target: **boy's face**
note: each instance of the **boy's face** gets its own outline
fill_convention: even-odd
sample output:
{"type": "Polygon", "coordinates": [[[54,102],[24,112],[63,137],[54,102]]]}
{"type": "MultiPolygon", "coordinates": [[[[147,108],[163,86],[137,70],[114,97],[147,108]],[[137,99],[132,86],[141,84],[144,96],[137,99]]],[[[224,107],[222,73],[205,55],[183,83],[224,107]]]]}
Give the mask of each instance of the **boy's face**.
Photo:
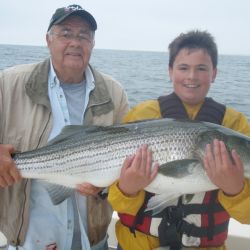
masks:
{"type": "Polygon", "coordinates": [[[211,58],[205,50],[201,49],[184,49],[186,48],[180,50],[176,57],[172,68],[169,68],[169,72],[170,78],[173,84],[174,90],[178,97],[184,102],[189,105],[195,105],[203,101],[207,94],[209,90],[211,83],[215,80],[217,70],[213,66],[211,58]]]}

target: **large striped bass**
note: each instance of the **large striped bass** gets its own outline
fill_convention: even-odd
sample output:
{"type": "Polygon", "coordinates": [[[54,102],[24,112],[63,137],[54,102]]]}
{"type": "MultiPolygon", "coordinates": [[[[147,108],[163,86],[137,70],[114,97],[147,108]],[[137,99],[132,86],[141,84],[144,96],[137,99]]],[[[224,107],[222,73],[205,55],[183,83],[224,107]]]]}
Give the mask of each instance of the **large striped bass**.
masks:
{"type": "MultiPolygon", "coordinates": [[[[211,143],[214,138],[224,141],[228,149],[236,149],[244,164],[245,168],[245,176],[250,178],[250,138],[234,131],[221,126],[205,122],[180,121],[169,119],[161,119],[107,127],[96,127],[68,126],[63,129],[60,135],[50,142],[47,146],[34,150],[14,155],[15,163],[24,178],[36,178],[45,180],[51,183],[58,184],[68,188],[75,188],[77,184],[87,182],[99,187],[107,187],[119,178],[121,167],[126,157],[134,153],[143,144],[148,144],[153,152],[153,162],[158,162],[160,165],[159,173],[155,179],[145,190],[158,194],[164,194],[164,199],[168,200],[172,200],[184,194],[189,194],[216,189],[207,176],[204,170],[202,161],[204,154],[206,144],[211,143]]],[[[49,184],[48,190],[54,203],[59,203],[69,195],[69,192],[64,193],[62,187],[59,191],[59,198],[49,184]]]]}

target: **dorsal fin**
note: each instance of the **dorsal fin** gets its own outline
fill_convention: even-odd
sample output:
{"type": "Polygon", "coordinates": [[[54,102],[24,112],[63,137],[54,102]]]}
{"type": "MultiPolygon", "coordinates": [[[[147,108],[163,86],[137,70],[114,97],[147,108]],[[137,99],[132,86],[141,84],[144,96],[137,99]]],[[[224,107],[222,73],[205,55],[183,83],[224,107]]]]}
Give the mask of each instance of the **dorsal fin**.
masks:
{"type": "Polygon", "coordinates": [[[104,132],[113,134],[118,133],[125,132],[129,129],[128,128],[119,126],[98,126],[92,125],[94,126],[75,125],[67,125],[61,130],[60,134],[50,141],[47,145],[53,145],[66,140],[71,137],[77,135],[81,134],[81,136],[84,134],[88,134],[93,133],[102,132],[102,135],[104,132]]]}
{"type": "Polygon", "coordinates": [[[59,135],[58,135],[53,139],[50,141],[49,141],[48,145],[53,145],[68,139],[69,138],[77,134],[82,134],[95,132],[100,131],[101,128],[104,128],[100,126],[92,126],[74,125],[68,125],[64,127],[63,127],[59,135]]]}

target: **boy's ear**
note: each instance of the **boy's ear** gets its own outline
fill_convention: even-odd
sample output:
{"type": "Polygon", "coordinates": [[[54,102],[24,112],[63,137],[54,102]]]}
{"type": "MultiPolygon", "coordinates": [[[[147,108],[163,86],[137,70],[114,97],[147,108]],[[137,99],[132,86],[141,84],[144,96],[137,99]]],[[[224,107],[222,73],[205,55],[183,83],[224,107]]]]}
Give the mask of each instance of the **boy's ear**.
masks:
{"type": "Polygon", "coordinates": [[[212,82],[214,82],[217,75],[217,68],[214,68],[213,71],[212,82]]]}
{"type": "Polygon", "coordinates": [[[170,66],[168,69],[170,81],[172,82],[172,76],[173,70],[170,66]]]}

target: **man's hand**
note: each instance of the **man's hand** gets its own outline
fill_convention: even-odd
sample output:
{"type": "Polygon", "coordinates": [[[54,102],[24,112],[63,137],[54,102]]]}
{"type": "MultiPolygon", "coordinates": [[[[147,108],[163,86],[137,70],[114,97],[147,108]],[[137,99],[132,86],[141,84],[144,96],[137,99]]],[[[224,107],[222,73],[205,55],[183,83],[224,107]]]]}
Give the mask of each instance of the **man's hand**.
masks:
{"type": "Polygon", "coordinates": [[[203,160],[206,172],[211,181],[218,187],[227,195],[232,196],[236,195],[241,192],[244,186],[244,169],[243,164],[239,156],[235,150],[232,150],[231,157],[228,153],[224,142],[215,139],[212,144],[208,144],[206,147],[206,152],[203,160]]]}
{"type": "Polygon", "coordinates": [[[118,184],[119,189],[127,196],[136,196],[139,191],[143,189],[153,181],[156,176],[158,172],[159,165],[155,163],[153,170],[151,170],[152,164],[152,150],[148,149],[147,145],[143,145],[136,153],[135,155],[126,158],[123,164],[121,171],[120,178],[118,184]]]}
{"type": "Polygon", "coordinates": [[[22,178],[18,169],[17,169],[15,164],[11,157],[11,154],[14,153],[14,149],[12,145],[4,144],[0,144],[0,187],[6,187],[12,185],[17,182],[22,178]]]}
{"type": "Polygon", "coordinates": [[[79,193],[84,196],[90,196],[88,195],[96,196],[102,189],[102,188],[91,185],[93,184],[87,183],[82,183],[84,184],[79,184],[76,189],[78,192],[79,193]]]}

